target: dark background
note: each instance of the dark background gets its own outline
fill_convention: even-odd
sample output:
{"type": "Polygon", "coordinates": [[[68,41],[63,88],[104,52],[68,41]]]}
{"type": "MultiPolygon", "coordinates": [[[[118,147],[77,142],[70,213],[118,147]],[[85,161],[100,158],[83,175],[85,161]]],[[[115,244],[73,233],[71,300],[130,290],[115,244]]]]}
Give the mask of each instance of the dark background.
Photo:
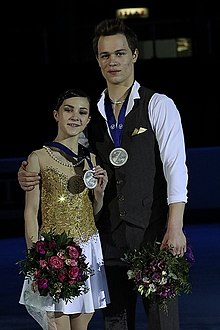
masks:
{"type": "Polygon", "coordinates": [[[220,13],[213,1],[168,1],[153,0],[149,1],[106,1],[88,2],[71,0],[49,1],[15,1],[1,2],[1,93],[1,128],[0,133],[1,145],[0,158],[15,157],[26,157],[31,150],[42,146],[43,142],[52,139],[56,133],[56,126],[52,117],[52,111],[58,94],[66,88],[79,87],[87,91],[92,97],[94,103],[105,86],[105,82],[102,77],[92,51],[91,41],[94,28],[97,23],[103,19],[115,17],[115,12],[117,8],[133,6],[134,7],[144,6],[149,8],[150,18],[134,19],[128,19],[124,22],[131,26],[137,34],[140,40],[164,39],[184,37],[192,38],[192,56],[181,58],[154,58],[147,60],[139,60],[136,64],[136,79],[146,86],[173,98],[181,114],[187,148],[219,146],[219,67],[220,13]]]}
{"type": "MultiPolygon", "coordinates": [[[[192,57],[184,58],[139,60],[136,64],[136,79],[147,86],[173,98],[181,114],[186,141],[189,171],[189,201],[185,212],[186,233],[194,250],[196,261],[192,269],[193,290],[191,295],[182,298],[180,307],[181,329],[208,330],[220,330],[219,299],[219,258],[219,193],[220,187],[219,164],[220,157],[219,138],[219,79],[220,55],[219,51],[220,31],[220,14],[218,1],[190,0],[151,0],[127,2],[116,0],[102,1],[62,0],[57,1],[43,0],[16,1],[2,0],[0,6],[1,55],[0,142],[0,218],[2,225],[0,235],[1,267],[2,297],[0,307],[0,329],[5,330],[27,330],[39,328],[18,302],[23,279],[18,277],[17,261],[21,259],[25,250],[23,212],[24,194],[17,182],[17,171],[21,161],[32,150],[42,146],[43,142],[53,138],[56,131],[56,126],[52,118],[52,110],[58,94],[65,88],[80,87],[88,91],[95,101],[105,86],[105,82],[100,73],[91,48],[91,38],[95,25],[102,19],[115,17],[115,8],[143,5],[149,7],[150,17],[146,19],[125,21],[137,32],[140,40],[187,37],[192,39],[192,57]],[[3,159],[8,157],[16,159],[3,159]]],[[[137,329],[144,329],[146,325],[142,306],[138,304],[137,315],[137,329]]],[[[99,312],[91,322],[91,329],[99,330],[103,328],[99,312]]]]}

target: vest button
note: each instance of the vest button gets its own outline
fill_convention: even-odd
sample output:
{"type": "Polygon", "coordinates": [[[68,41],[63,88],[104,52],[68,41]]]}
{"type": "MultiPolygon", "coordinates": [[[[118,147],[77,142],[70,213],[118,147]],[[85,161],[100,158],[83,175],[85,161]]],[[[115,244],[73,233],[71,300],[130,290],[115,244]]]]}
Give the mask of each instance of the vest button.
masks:
{"type": "Polygon", "coordinates": [[[119,201],[124,201],[125,200],[125,196],[123,195],[118,195],[118,197],[117,197],[119,201]]]}
{"type": "Polygon", "coordinates": [[[120,211],[119,216],[122,217],[126,215],[126,211],[125,210],[121,210],[123,211],[120,211]]]}
{"type": "Polygon", "coordinates": [[[123,180],[119,179],[117,179],[116,182],[117,185],[119,185],[123,183],[123,180]]]}

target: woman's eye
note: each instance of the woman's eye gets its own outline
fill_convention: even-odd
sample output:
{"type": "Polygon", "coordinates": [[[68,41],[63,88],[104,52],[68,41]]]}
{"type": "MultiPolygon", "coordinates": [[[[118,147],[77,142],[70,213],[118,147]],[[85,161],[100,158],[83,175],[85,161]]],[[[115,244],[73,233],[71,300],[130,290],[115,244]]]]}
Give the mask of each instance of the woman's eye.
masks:
{"type": "Polygon", "coordinates": [[[80,111],[79,113],[82,115],[87,115],[87,112],[85,111],[80,111]]]}
{"type": "Polygon", "coordinates": [[[72,111],[72,108],[66,106],[65,105],[64,110],[68,112],[72,111]]]}

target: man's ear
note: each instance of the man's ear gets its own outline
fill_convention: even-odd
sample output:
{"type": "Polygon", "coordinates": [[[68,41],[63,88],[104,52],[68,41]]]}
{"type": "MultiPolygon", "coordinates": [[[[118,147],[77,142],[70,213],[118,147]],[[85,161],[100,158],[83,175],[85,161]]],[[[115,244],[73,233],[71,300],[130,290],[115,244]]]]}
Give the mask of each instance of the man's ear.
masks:
{"type": "Polygon", "coordinates": [[[135,49],[134,54],[133,52],[133,57],[134,63],[137,61],[139,53],[138,49],[135,49]]]}
{"type": "Polygon", "coordinates": [[[98,63],[99,67],[102,67],[100,65],[98,56],[96,56],[96,59],[98,63]]]}

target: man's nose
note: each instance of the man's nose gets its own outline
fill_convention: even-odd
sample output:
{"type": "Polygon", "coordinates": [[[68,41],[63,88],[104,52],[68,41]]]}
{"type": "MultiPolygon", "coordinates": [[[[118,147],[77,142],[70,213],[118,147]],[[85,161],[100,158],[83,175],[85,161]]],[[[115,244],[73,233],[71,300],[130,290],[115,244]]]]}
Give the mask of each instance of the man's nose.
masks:
{"type": "Polygon", "coordinates": [[[112,55],[110,55],[109,61],[109,65],[113,65],[111,66],[117,65],[117,62],[116,57],[113,53],[112,55]]]}

